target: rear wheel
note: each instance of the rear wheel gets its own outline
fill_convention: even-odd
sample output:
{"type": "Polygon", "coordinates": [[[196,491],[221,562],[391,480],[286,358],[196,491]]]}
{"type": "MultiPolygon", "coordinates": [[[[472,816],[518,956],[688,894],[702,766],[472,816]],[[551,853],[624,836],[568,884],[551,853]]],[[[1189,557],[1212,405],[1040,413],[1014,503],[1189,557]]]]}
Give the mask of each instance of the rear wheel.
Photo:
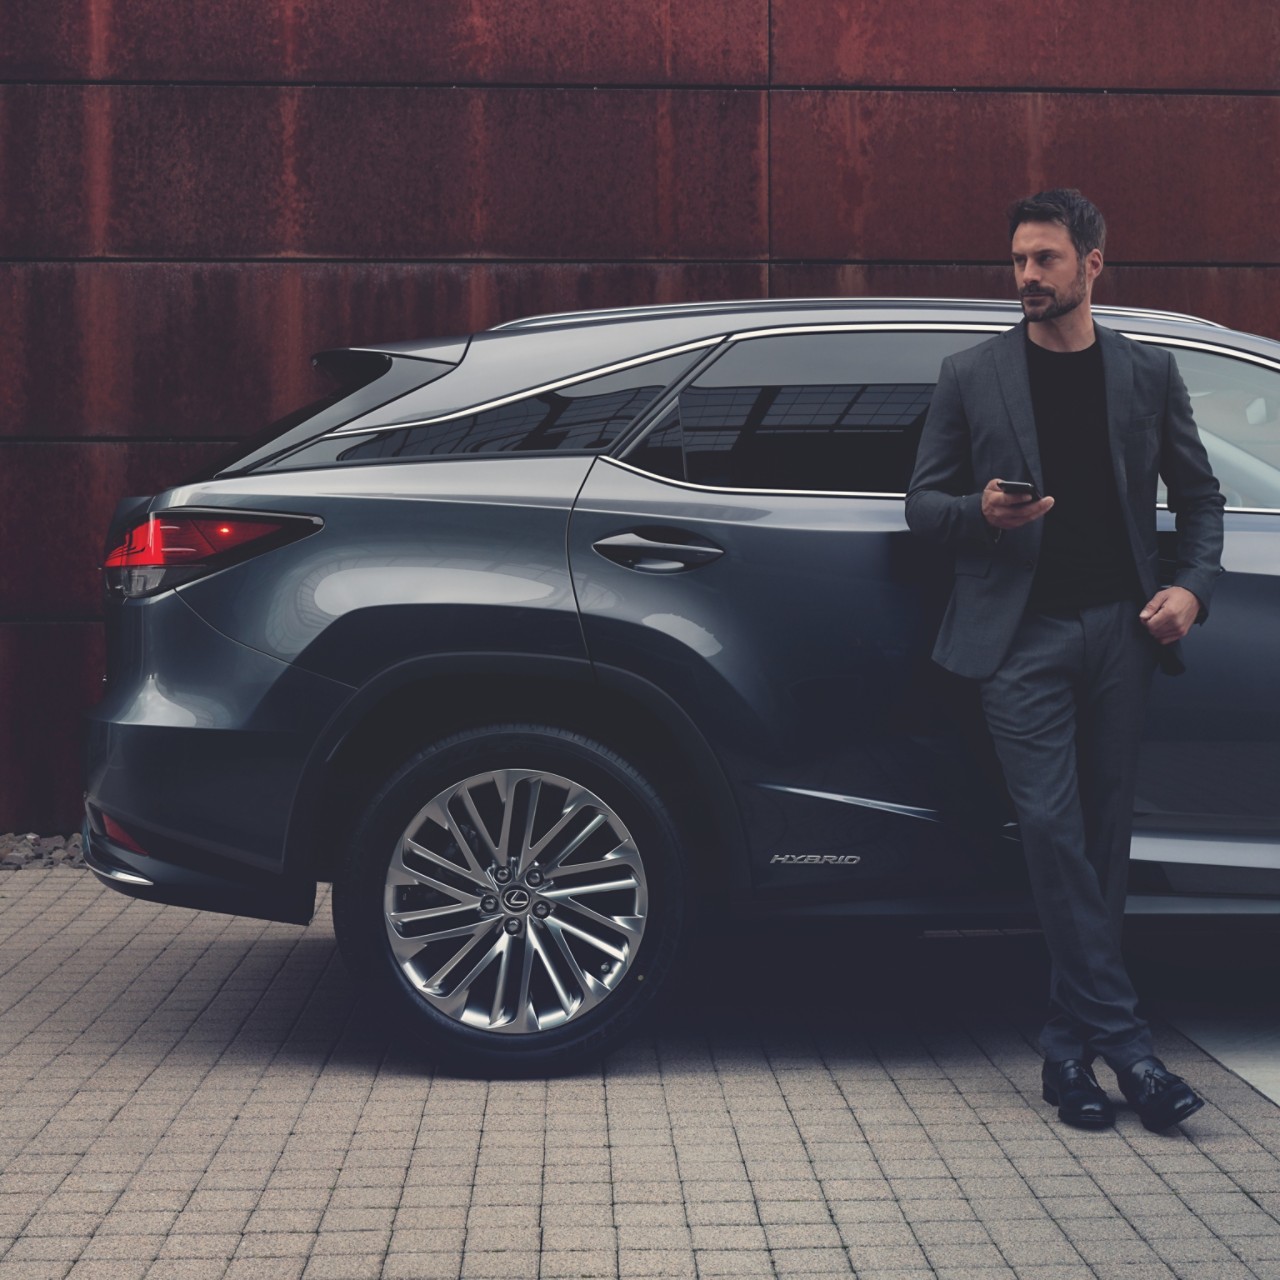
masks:
{"type": "Polygon", "coordinates": [[[635,767],[601,744],[563,729],[532,725],[503,725],[467,730],[430,747],[406,762],[368,806],[334,889],[334,917],[339,943],[354,974],[383,1005],[389,1017],[440,1062],[488,1074],[541,1074],[570,1068],[600,1055],[628,1034],[656,994],[679,946],[685,913],[685,885],[675,826],[660,796],[635,767]]]}

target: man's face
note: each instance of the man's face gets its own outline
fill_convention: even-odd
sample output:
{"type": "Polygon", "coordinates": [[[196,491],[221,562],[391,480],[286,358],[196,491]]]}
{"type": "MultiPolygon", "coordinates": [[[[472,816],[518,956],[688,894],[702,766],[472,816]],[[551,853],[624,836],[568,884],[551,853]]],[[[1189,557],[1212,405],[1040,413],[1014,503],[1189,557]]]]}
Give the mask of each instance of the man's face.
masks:
{"type": "Polygon", "coordinates": [[[1016,286],[1025,316],[1032,322],[1052,320],[1071,312],[1089,297],[1093,280],[1101,269],[1101,255],[1096,249],[1081,260],[1065,227],[1056,222],[1023,222],[1014,231],[1011,247],[1016,286]]]}

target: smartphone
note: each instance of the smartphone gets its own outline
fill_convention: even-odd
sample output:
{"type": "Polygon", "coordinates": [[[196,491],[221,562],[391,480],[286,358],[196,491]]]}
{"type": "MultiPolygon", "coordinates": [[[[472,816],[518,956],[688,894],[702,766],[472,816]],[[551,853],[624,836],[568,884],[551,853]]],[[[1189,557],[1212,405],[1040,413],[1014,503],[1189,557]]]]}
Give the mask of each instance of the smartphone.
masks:
{"type": "Polygon", "coordinates": [[[1033,500],[1039,500],[1039,495],[1034,484],[1030,482],[1000,480],[997,485],[1004,493],[1017,496],[1025,495],[1033,500]]]}

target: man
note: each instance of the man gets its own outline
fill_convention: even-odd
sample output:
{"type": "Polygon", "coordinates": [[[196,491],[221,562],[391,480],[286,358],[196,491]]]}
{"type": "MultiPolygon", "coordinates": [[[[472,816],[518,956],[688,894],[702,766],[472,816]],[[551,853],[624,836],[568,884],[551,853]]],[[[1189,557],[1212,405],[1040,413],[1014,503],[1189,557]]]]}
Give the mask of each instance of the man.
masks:
{"type": "Polygon", "coordinates": [[[1137,758],[1147,689],[1155,664],[1176,675],[1183,668],[1177,644],[1195,622],[1204,620],[1220,566],[1223,500],[1195,428],[1186,389],[1167,350],[1133,342],[1092,321],[1091,290],[1103,267],[1105,227],[1099,211],[1077,191],[1057,189],[1023,199],[1009,211],[1013,268],[1025,320],[1007,333],[945,360],[925,424],[905,508],[912,531],[955,549],[957,578],[932,657],[945,668],[979,682],[982,705],[1017,813],[1032,889],[1051,960],[1050,1009],[1042,1034],[1044,1098],[1066,1123],[1093,1129],[1114,1123],[1114,1107],[1091,1070],[1098,1055],[1115,1071],[1121,1090],[1148,1129],[1162,1131],[1204,1105],[1193,1089],[1158,1059],[1122,959],[1121,941],[1137,758]],[[1164,476],[1177,525],[1177,566],[1171,586],[1159,584],[1155,517],[1157,473],[1164,476]]]}

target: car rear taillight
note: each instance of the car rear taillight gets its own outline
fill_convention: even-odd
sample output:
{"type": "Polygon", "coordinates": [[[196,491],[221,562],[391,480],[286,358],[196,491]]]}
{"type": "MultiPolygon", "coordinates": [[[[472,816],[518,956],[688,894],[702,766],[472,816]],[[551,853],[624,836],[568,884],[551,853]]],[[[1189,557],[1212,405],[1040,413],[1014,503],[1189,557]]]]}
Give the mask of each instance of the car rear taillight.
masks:
{"type": "Polygon", "coordinates": [[[127,529],[118,545],[108,553],[103,567],[110,593],[132,599],[165,590],[307,535],[320,527],[319,518],[257,513],[185,511],[153,513],[127,529]]]}

